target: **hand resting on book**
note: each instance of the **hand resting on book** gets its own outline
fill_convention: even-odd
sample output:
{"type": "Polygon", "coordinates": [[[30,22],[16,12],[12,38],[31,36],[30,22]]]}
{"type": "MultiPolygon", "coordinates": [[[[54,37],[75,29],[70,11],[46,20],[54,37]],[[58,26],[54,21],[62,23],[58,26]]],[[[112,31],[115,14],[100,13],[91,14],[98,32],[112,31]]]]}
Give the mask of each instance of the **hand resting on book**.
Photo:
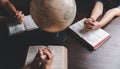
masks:
{"type": "Polygon", "coordinates": [[[34,62],[32,62],[28,65],[22,68],[23,69],[51,69],[53,61],[54,56],[52,52],[49,48],[45,48],[43,49],[39,49],[38,52],[35,57],[33,61],[34,62]]]}
{"type": "Polygon", "coordinates": [[[9,22],[13,23],[18,24],[24,23],[25,19],[24,18],[24,13],[23,15],[22,11],[16,11],[15,15],[13,16],[11,16],[7,17],[6,15],[7,19],[5,20],[9,20],[6,22],[10,23],[9,22]]]}
{"type": "Polygon", "coordinates": [[[84,29],[86,32],[98,29],[99,27],[100,29],[100,23],[99,23],[92,18],[87,18],[86,20],[85,18],[84,25],[84,29]]]}
{"type": "MultiPolygon", "coordinates": [[[[7,20],[4,21],[3,19],[4,22],[6,22],[7,20],[10,20],[10,21],[13,20],[13,21],[16,21],[17,23],[23,23],[24,22],[24,14],[22,13],[22,11],[18,11],[15,6],[12,4],[12,2],[9,1],[9,0],[0,0],[0,6],[2,9],[3,10],[7,12],[7,14],[5,13],[7,15],[6,17],[8,17],[8,18],[4,18],[7,19],[7,20]]],[[[2,20],[1,20],[2,21],[2,20]]],[[[8,21],[9,22],[9,21],[8,21]]]]}
{"type": "Polygon", "coordinates": [[[23,15],[22,11],[16,11],[16,15],[14,16],[17,23],[24,23],[24,13],[23,15]]]}
{"type": "Polygon", "coordinates": [[[93,30],[95,24],[91,24],[95,22],[93,19],[87,19],[85,18],[77,22],[69,27],[71,31],[75,33],[80,39],[80,40],[83,41],[82,43],[86,44],[84,45],[90,48],[88,49],[95,50],[97,49],[110,38],[110,34],[105,31],[104,30],[100,28],[93,31],[90,30],[93,30]]]}

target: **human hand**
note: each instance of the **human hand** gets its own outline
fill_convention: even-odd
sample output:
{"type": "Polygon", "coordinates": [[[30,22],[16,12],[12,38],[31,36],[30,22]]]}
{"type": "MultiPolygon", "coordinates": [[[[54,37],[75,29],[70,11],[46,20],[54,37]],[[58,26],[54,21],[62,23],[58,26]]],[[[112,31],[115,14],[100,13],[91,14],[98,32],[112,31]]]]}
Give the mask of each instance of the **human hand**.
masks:
{"type": "Polygon", "coordinates": [[[45,69],[50,69],[52,65],[54,56],[52,52],[49,48],[44,48],[46,49],[39,49],[40,59],[41,57],[41,63],[45,69]]]}
{"type": "Polygon", "coordinates": [[[22,11],[16,11],[16,13],[14,17],[15,17],[15,21],[18,23],[23,23],[24,21],[24,13],[23,15],[22,11]]]}
{"type": "Polygon", "coordinates": [[[41,67],[44,69],[51,69],[51,68],[53,61],[54,56],[52,52],[49,48],[45,48],[43,49],[39,49],[38,52],[33,61],[29,66],[32,68],[30,69],[34,69],[36,66],[36,69],[39,69],[41,67]]]}
{"type": "Polygon", "coordinates": [[[84,23],[84,29],[86,32],[94,30],[100,28],[101,24],[93,19],[94,18],[89,18],[85,20],[84,23]]]}
{"type": "Polygon", "coordinates": [[[90,23],[94,23],[96,21],[92,18],[89,18],[85,19],[84,23],[85,21],[85,24],[90,23]]]}

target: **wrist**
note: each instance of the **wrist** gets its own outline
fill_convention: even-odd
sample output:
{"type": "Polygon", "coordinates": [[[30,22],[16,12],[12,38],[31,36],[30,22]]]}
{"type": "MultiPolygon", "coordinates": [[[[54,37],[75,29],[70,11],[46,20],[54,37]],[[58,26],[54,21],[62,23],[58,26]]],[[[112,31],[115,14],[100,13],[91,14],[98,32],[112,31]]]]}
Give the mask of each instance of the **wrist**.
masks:
{"type": "Polygon", "coordinates": [[[92,19],[96,21],[97,18],[93,17],[89,17],[92,19]]]}
{"type": "Polygon", "coordinates": [[[50,66],[45,66],[44,69],[52,69],[52,67],[50,66]]]}
{"type": "Polygon", "coordinates": [[[45,69],[52,69],[52,65],[42,65],[42,68],[45,69]]]}

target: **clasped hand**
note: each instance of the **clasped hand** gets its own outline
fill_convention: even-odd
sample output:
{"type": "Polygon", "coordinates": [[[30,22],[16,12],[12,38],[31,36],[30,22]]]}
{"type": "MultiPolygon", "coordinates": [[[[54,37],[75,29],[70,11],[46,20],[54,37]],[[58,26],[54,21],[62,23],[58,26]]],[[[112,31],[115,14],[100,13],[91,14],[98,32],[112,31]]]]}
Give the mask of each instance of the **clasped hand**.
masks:
{"type": "Polygon", "coordinates": [[[21,23],[19,24],[24,23],[24,13],[23,15],[22,11],[16,11],[14,17],[13,16],[11,20],[14,22],[19,23],[21,23]]]}
{"type": "Polygon", "coordinates": [[[39,49],[37,54],[30,66],[34,66],[30,69],[34,69],[34,67],[38,67],[35,69],[38,69],[42,67],[42,69],[51,69],[53,61],[54,56],[52,52],[49,48],[42,48],[44,49],[39,49]]]}
{"type": "Polygon", "coordinates": [[[94,30],[100,28],[100,23],[96,21],[92,18],[87,18],[86,20],[85,18],[84,25],[84,31],[86,31],[86,32],[94,30]]]}

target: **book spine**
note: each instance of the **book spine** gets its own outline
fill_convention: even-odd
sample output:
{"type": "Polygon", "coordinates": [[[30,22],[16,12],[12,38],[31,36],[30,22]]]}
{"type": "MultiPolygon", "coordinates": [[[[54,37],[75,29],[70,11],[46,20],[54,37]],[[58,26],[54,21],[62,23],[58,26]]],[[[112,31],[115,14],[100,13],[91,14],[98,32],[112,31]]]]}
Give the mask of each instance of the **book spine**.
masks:
{"type": "Polygon", "coordinates": [[[105,43],[110,37],[110,35],[107,36],[107,37],[102,40],[93,47],[95,51],[97,49],[105,43]]]}

